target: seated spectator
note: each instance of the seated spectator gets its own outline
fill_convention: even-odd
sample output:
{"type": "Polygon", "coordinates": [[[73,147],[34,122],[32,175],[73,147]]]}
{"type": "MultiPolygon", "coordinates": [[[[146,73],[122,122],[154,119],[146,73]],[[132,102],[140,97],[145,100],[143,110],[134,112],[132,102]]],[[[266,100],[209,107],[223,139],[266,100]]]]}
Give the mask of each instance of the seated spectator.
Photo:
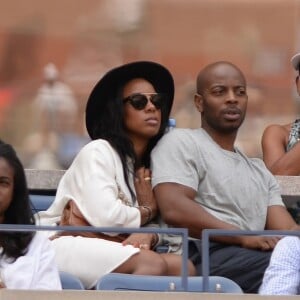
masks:
{"type": "Polygon", "coordinates": [[[259,293],[263,295],[300,295],[300,241],[299,237],[289,236],[279,241],[276,246],[272,254],[269,265],[266,271],[264,276],[262,285],[260,289],[259,293]]]}
{"type": "MultiPolygon", "coordinates": [[[[194,98],[195,106],[201,114],[201,129],[174,129],[163,137],[152,152],[152,167],[153,177],[152,182],[162,218],[170,226],[189,228],[191,239],[189,245],[190,257],[196,266],[198,275],[202,273],[201,256],[202,245],[200,238],[203,229],[255,230],[274,229],[295,229],[297,226],[282,202],[279,185],[274,177],[267,169],[261,160],[249,158],[235,146],[236,137],[245,117],[248,99],[246,80],[241,70],[231,63],[227,62],[216,62],[205,67],[201,70],[197,78],[197,92],[194,98]]],[[[240,285],[244,292],[251,293],[256,293],[260,285],[264,272],[268,265],[272,250],[280,238],[268,236],[235,236],[233,237],[214,237],[210,243],[210,275],[229,277],[240,285]]],[[[180,252],[179,243],[172,237],[170,250],[180,252]]]]}
{"type": "MultiPolygon", "coordinates": [[[[0,242],[1,250],[0,262],[1,268],[0,285],[2,288],[17,289],[38,289],[57,290],[61,289],[60,277],[55,262],[54,251],[46,235],[42,233],[26,232],[16,232],[0,231],[0,242]]],[[[1,224],[19,224],[34,225],[34,219],[31,210],[25,175],[23,167],[14,150],[11,146],[0,141],[0,220],[1,224]]]]}
{"type": "MultiPolygon", "coordinates": [[[[300,175],[300,142],[299,144],[300,136],[300,119],[298,118],[292,123],[281,125],[277,124],[269,125],[264,131],[262,139],[263,160],[270,171],[275,175],[283,175],[296,176],[300,175]]],[[[299,80],[300,68],[300,52],[299,54],[294,55],[291,60],[293,68],[298,72],[296,79],[296,85],[298,94],[300,95],[300,84],[299,80]]]]}
{"type": "Polygon", "coordinates": [[[39,127],[44,132],[54,132],[58,134],[71,130],[74,126],[76,121],[78,110],[78,104],[71,88],[61,80],[59,72],[56,66],[52,63],[48,63],[44,68],[43,83],[38,90],[36,98],[34,102],[39,118],[39,127]]]}
{"type": "Polygon", "coordinates": [[[39,88],[35,99],[33,103],[34,114],[37,118],[34,132],[25,137],[23,144],[24,154],[23,160],[26,168],[45,169],[64,169],[69,167],[75,156],[79,151],[88,141],[87,137],[79,132],[76,125],[79,119],[78,114],[79,109],[76,97],[70,86],[63,81],[57,68],[53,63],[49,63],[44,67],[43,74],[43,83],[39,88]]]}
{"type": "MultiPolygon", "coordinates": [[[[114,68],[103,76],[91,92],[86,106],[86,127],[92,141],[82,148],[70,167],[61,179],[53,205],[46,211],[38,213],[42,225],[77,225],[71,222],[65,224],[72,210],[85,219],[87,225],[108,227],[138,228],[149,224],[158,212],[156,201],[151,188],[150,152],[165,131],[174,97],[174,85],[172,76],[166,68],[154,62],[135,62],[114,68]]],[[[70,233],[62,236],[58,235],[52,242],[56,250],[56,257],[60,270],[70,273],[80,278],[86,288],[92,288],[100,277],[111,272],[151,275],[181,275],[181,256],[173,254],[159,254],[152,250],[158,242],[158,236],[154,234],[135,233],[125,237],[112,233],[100,234],[95,238],[80,235],[74,236],[70,233]]],[[[189,275],[196,274],[193,265],[189,261],[189,275]]]]}

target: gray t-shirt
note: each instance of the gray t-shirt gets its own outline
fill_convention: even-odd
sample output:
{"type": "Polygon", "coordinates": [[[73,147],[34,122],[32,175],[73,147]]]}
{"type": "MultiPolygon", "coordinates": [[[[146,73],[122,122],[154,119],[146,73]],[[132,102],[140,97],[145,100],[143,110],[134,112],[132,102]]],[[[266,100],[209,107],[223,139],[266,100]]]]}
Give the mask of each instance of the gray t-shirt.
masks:
{"type": "Polygon", "coordinates": [[[160,183],[168,182],[181,184],[189,187],[197,192],[195,200],[210,213],[221,220],[239,227],[244,230],[261,230],[265,229],[267,210],[268,206],[275,205],[284,205],[281,198],[280,189],[275,177],[268,171],[261,159],[247,157],[237,149],[233,152],[222,149],[203,129],[180,129],[178,128],[166,134],[159,142],[152,153],[152,181],[153,187],[160,183]]]}

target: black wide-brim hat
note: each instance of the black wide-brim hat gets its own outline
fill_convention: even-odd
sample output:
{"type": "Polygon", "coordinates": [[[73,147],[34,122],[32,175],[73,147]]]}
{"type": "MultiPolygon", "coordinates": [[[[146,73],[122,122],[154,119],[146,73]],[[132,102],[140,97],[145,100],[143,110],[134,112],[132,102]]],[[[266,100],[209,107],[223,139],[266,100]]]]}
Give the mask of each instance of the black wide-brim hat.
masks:
{"type": "Polygon", "coordinates": [[[166,112],[170,115],[174,97],[174,81],[172,75],[165,67],[158,63],[149,61],[138,61],[119,66],[110,70],[100,79],[93,89],[88,99],[86,107],[86,127],[91,139],[95,139],[93,132],[101,111],[105,110],[106,104],[112,97],[116,97],[120,87],[127,83],[129,81],[136,78],[142,78],[150,82],[153,86],[156,92],[165,94],[166,108],[166,112]]]}

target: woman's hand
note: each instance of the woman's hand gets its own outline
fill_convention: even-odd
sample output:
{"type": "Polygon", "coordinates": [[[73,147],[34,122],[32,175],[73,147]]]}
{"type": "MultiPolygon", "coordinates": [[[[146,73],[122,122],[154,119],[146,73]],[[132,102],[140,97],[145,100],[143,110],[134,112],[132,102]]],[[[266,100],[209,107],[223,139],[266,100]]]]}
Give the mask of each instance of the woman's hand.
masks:
{"type": "Polygon", "coordinates": [[[126,245],[132,245],[133,247],[142,249],[147,250],[151,249],[154,244],[156,243],[157,239],[157,238],[156,234],[150,233],[133,233],[125,240],[121,243],[125,246],[126,245]]]}
{"type": "Polygon", "coordinates": [[[153,194],[151,182],[151,170],[147,169],[148,168],[141,167],[136,171],[135,178],[135,183],[134,181],[137,198],[137,201],[140,207],[142,222],[140,223],[144,224],[148,222],[154,217],[156,216],[157,212],[157,204],[155,198],[153,194]]]}
{"type": "Polygon", "coordinates": [[[151,179],[151,172],[150,170],[143,167],[141,167],[136,171],[135,176],[135,183],[134,181],[137,198],[137,200],[139,205],[152,205],[153,203],[156,205],[155,199],[154,199],[152,190],[151,179]]]}

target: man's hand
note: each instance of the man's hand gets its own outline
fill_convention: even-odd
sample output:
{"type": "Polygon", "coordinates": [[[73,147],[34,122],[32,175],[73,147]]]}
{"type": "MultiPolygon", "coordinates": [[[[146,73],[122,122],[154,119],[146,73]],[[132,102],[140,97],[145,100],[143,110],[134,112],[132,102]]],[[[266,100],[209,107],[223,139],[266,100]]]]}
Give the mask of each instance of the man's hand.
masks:
{"type": "Polygon", "coordinates": [[[255,249],[265,251],[269,251],[273,249],[277,243],[281,238],[282,237],[274,236],[241,236],[240,239],[241,243],[241,247],[251,249],[255,249]]]}

